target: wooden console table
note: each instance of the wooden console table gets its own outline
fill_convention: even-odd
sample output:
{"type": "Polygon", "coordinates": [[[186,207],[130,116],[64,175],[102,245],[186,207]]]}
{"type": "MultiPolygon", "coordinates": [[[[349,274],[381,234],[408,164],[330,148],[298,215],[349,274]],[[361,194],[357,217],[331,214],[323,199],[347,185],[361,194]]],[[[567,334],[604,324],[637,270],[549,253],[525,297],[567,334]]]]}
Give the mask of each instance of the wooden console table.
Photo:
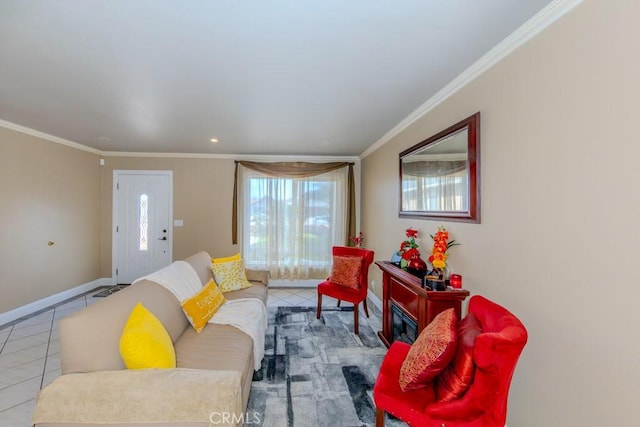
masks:
{"type": "Polygon", "coordinates": [[[428,291],[421,286],[421,279],[401,269],[388,261],[379,261],[375,263],[383,272],[383,308],[382,331],[377,332],[380,338],[388,348],[394,340],[393,329],[393,310],[401,312],[417,325],[416,336],[432,321],[435,316],[446,309],[454,308],[459,320],[461,316],[461,303],[469,295],[469,291],[462,289],[453,290],[449,288],[445,291],[428,291]]]}

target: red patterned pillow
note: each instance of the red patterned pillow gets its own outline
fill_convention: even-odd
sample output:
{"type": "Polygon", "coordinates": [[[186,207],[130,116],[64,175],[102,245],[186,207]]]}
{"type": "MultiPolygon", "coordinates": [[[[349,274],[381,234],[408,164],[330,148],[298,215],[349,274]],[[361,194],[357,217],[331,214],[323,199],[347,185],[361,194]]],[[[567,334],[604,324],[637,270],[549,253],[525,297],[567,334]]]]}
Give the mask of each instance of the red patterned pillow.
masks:
{"type": "Polygon", "coordinates": [[[457,317],[455,311],[451,308],[440,313],[425,327],[411,347],[401,367],[399,379],[399,384],[402,390],[405,391],[421,388],[429,385],[431,380],[447,366],[455,354],[457,338],[457,317]]]}
{"type": "Polygon", "coordinates": [[[475,371],[475,366],[473,360],[473,350],[477,336],[482,333],[482,328],[475,314],[470,313],[458,323],[458,342],[456,352],[452,361],[437,377],[435,381],[435,390],[438,401],[449,401],[454,400],[463,395],[472,384],[475,371]]]}
{"type": "Polygon", "coordinates": [[[362,257],[334,256],[332,270],[329,282],[339,285],[355,289],[359,288],[359,277],[363,259],[362,257]]]}

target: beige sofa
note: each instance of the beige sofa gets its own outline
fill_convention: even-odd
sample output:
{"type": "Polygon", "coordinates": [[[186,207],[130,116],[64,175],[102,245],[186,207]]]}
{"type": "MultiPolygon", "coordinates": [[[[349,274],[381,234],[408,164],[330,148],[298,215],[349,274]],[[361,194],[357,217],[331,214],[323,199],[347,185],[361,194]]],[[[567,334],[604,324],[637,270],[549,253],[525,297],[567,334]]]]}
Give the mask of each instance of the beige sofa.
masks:
{"type": "MultiPolygon", "coordinates": [[[[40,392],[34,417],[35,424],[42,427],[83,426],[95,426],[142,427],[232,425],[242,425],[242,414],[246,409],[254,371],[253,342],[249,336],[233,326],[209,323],[201,333],[196,333],[187,320],[176,297],[165,288],[157,283],[143,280],[94,304],[59,322],[60,355],[62,375],[40,392]],[[174,344],[178,368],[166,370],[126,370],[119,352],[119,340],[124,325],[132,309],[139,302],[148,308],[165,326],[174,344]],[[224,414],[234,411],[234,417],[224,414]]],[[[258,298],[266,304],[267,297],[268,271],[247,270],[247,276],[253,287],[223,294],[229,300],[243,298],[258,298]]],[[[212,277],[210,256],[204,251],[184,260],[194,267],[202,283],[206,284],[212,277]]]]}

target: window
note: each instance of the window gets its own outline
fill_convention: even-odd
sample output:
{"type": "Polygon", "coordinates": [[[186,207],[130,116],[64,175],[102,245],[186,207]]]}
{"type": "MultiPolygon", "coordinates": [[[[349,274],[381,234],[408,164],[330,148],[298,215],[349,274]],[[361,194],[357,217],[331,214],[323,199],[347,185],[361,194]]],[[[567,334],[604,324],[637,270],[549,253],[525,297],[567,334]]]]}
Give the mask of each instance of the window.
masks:
{"type": "Polygon", "coordinates": [[[139,198],[139,251],[148,251],[148,194],[142,194],[139,198]]]}
{"type": "Polygon", "coordinates": [[[330,271],[332,260],[332,246],[344,244],[347,190],[347,172],[346,167],[326,173],[306,178],[285,178],[269,176],[252,170],[244,170],[242,182],[243,188],[243,254],[247,268],[269,269],[273,279],[325,279],[330,271]]]}

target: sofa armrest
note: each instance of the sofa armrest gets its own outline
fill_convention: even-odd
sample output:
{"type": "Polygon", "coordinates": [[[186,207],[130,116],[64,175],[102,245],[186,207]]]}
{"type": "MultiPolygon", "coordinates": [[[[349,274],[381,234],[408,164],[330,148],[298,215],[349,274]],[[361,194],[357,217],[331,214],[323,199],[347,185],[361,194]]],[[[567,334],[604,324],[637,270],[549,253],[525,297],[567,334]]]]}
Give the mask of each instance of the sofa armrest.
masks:
{"type": "Polygon", "coordinates": [[[241,373],[237,371],[221,371],[178,368],[170,369],[104,371],[63,375],[39,392],[33,420],[33,424],[52,423],[120,424],[125,423],[209,423],[212,415],[226,413],[237,415],[231,422],[220,425],[236,425],[243,411],[241,385],[241,373]]]}
{"type": "Polygon", "coordinates": [[[246,269],[245,271],[248,280],[250,281],[259,282],[267,286],[269,281],[270,274],[268,270],[262,270],[246,269]]]}

